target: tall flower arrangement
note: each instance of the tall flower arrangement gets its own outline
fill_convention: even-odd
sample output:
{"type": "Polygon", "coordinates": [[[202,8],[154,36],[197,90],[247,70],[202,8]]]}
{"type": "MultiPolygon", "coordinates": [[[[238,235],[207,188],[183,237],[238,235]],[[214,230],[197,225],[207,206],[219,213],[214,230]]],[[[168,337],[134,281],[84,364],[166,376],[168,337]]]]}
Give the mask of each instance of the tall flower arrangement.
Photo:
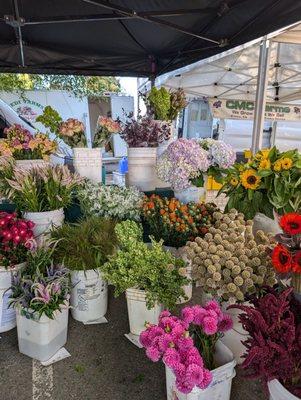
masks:
{"type": "Polygon", "coordinates": [[[147,357],[156,362],[162,359],[166,366],[172,370],[176,377],[176,387],[182,393],[188,394],[196,387],[203,389],[209,386],[212,380],[212,373],[209,371],[215,369],[214,356],[216,341],[221,337],[223,333],[232,328],[232,322],[231,317],[223,313],[218,303],[214,301],[210,301],[203,307],[197,305],[190,307],[185,307],[182,311],[181,318],[171,315],[169,311],[163,311],[160,316],[158,325],[154,325],[146,324],[146,330],[140,334],[140,342],[146,350],[147,357]]]}
{"type": "Polygon", "coordinates": [[[245,214],[247,218],[253,218],[257,212],[261,212],[269,217],[273,217],[273,208],[280,214],[288,212],[296,211],[300,208],[301,202],[301,154],[296,150],[281,152],[274,146],[272,149],[262,150],[256,154],[245,164],[236,163],[233,167],[229,169],[224,185],[221,191],[227,195],[229,199],[226,209],[236,208],[245,214]]]}
{"type": "Polygon", "coordinates": [[[11,156],[17,160],[21,160],[48,159],[50,155],[54,153],[57,149],[57,145],[56,141],[49,139],[48,135],[40,133],[32,134],[22,126],[17,124],[15,124],[10,127],[5,129],[4,132],[7,138],[0,142],[0,155],[5,156],[11,156]]]}
{"type": "Polygon", "coordinates": [[[103,116],[99,116],[97,123],[96,130],[94,136],[93,143],[93,147],[104,147],[109,141],[112,135],[121,131],[121,126],[119,122],[115,121],[111,118],[103,116]]]}

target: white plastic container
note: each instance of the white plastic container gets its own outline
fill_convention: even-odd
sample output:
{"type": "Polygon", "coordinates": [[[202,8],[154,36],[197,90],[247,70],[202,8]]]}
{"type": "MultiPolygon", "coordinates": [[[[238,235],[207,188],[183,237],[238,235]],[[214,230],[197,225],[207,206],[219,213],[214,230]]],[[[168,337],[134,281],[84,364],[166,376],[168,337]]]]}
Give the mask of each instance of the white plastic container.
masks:
{"type": "Polygon", "coordinates": [[[141,332],[145,330],[145,322],[148,322],[152,324],[158,324],[159,320],[159,316],[163,309],[162,305],[156,305],[153,309],[148,310],[146,306],[146,298],[145,291],[137,289],[132,288],[126,290],[126,295],[128,312],[130,331],[133,335],[140,336],[141,332]]]}
{"type": "Polygon", "coordinates": [[[60,348],[64,346],[67,340],[68,317],[69,311],[67,306],[58,311],[56,311],[53,319],[48,318],[44,313],[39,320],[38,313],[34,314],[34,319],[21,315],[21,310],[18,308],[16,312],[17,316],[17,327],[19,350],[21,353],[38,360],[42,362],[49,360],[60,348]]]}
{"type": "Polygon", "coordinates": [[[269,400],[300,400],[300,398],[295,396],[291,393],[276,379],[272,380],[273,381],[268,382],[268,387],[270,396],[269,400]]]}
{"type": "Polygon", "coordinates": [[[9,303],[9,298],[11,294],[11,289],[10,289],[12,281],[12,274],[20,269],[26,265],[26,263],[21,263],[11,268],[5,269],[4,267],[0,267],[0,333],[8,331],[16,327],[16,313],[14,307],[8,307],[9,303]]]}
{"type": "Polygon", "coordinates": [[[33,229],[34,237],[42,239],[42,236],[47,234],[53,229],[60,227],[64,221],[64,212],[63,208],[51,211],[39,212],[23,212],[23,217],[27,220],[29,220],[35,223],[35,225],[33,229]]]}
{"type": "Polygon", "coordinates": [[[29,170],[34,167],[43,167],[49,164],[50,163],[42,159],[35,159],[33,160],[16,160],[15,162],[17,167],[23,170],[29,170]]]}
{"type": "Polygon", "coordinates": [[[212,371],[213,377],[211,384],[207,388],[203,390],[196,387],[188,394],[184,394],[178,391],[175,385],[175,376],[170,368],[166,367],[166,380],[167,400],[230,400],[231,393],[232,379],[236,376],[235,367],[236,363],[230,350],[222,343],[218,340],[216,347],[216,352],[215,357],[216,363],[220,366],[212,371]]]}
{"type": "Polygon", "coordinates": [[[89,179],[97,183],[102,182],[102,148],[73,148],[73,163],[75,171],[81,176],[89,179]]]}
{"type": "Polygon", "coordinates": [[[185,204],[192,202],[198,203],[199,202],[204,202],[205,200],[206,195],[206,191],[204,187],[201,187],[191,186],[187,188],[182,190],[174,190],[174,196],[181,202],[185,204]]]}
{"type": "Polygon", "coordinates": [[[128,182],[129,186],[135,186],[142,191],[151,191],[155,189],[155,184],[156,174],[155,170],[157,153],[157,148],[143,147],[134,148],[128,147],[128,182]]]}
{"type": "Polygon", "coordinates": [[[85,323],[98,320],[106,315],[108,303],[108,283],[102,279],[101,273],[97,270],[90,269],[92,270],[80,271],[71,271],[71,283],[72,285],[70,303],[72,317],[76,320],[85,323]]]}
{"type": "MultiPolygon", "coordinates": [[[[248,338],[248,334],[243,328],[241,324],[238,319],[239,314],[243,313],[243,311],[236,309],[231,309],[227,310],[228,303],[222,303],[222,310],[232,316],[233,324],[233,328],[225,333],[221,340],[232,352],[238,365],[241,364],[244,360],[242,357],[246,351],[246,347],[243,345],[242,341],[244,341],[248,338]]],[[[246,302],[242,304],[245,305],[250,306],[250,303],[246,302]]]]}

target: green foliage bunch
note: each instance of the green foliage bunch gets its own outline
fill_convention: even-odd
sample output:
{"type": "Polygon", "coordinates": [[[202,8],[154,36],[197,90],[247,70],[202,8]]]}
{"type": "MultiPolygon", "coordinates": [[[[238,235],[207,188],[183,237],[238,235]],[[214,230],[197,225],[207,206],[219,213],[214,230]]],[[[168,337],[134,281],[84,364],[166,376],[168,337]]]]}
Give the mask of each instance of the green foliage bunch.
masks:
{"type": "Polygon", "coordinates": [[[54,252],[54,258],[57,262],[62,263],[72,270],[85,270],[96,269],[102,266],[108,260],[108,256],[114,254],[117,242],[117,238],[114,230],[115,224],[112,220],[104,219],[94,216],[82,221],[78,223],[70,224],[65,224],[58,229],[52,232],[52,237],[57,243],[54,252]]]}
{"type": "Polygon", "coordinates": [[[169,92],[163,87],[162,86],[159,90],[155,87],[153,87],[147,97],[147,102],[149,105],[155,120],[168,120],[169,118],[169,112],[171,103],[170,102],[171,96],[169,92]]]}
{"type": "Polygon", "coordinates": [[[185,297],[183,286],[189,283],[188,279],[184,276],[186,272],[183,260],[177,259],[169,252],[165,252],[162,246],[163,241],[157,242],[152,239],[151,247],[141,241],[141,226],[132,221],[126,221],[116,225],[115,231],[119,240],[120,250],[108,259],[110,260],[100,268],[103,273],[105,278],[111,282],[115,287],[115,295],[117,296],[126,291],[126,289],[135,288],[145,290],[146,294],[146,304],[149,309],[155,306],[155,304],[162,304],[167,308],[172,309],[176,304],[180,297],[185,297]]]}

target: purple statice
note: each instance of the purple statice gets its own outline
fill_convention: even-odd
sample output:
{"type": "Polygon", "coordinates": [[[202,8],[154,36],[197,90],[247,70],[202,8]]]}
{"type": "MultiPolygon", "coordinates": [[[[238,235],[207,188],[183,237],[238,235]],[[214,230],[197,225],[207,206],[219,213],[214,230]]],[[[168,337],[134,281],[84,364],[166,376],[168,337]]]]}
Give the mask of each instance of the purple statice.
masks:
{"type": "Polygon", "coordinates": [[[202,172],[206,172],[210,165],[207,151],[202,148],[195,139],[189,139],[181,138],[171,143],[166,150],[159,158],[157,164],[157,174],[159,178],[166,182],[170,183],[173,189],[180,190],[188,188],[191,184],[191,180],[198,177],[202,172]]]}

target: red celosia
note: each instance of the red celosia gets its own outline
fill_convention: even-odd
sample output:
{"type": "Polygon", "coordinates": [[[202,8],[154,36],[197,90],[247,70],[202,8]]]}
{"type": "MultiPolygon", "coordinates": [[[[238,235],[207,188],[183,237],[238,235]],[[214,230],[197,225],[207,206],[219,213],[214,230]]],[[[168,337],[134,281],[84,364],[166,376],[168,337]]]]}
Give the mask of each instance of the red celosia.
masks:
{"type": "Polygon", "coordinates": [[[293,272],[297,273],[301,273],[301,249],[294,254],[293,260],[292,267],[293,272]]]}
{"type": "Polygon", "coordinates": [[[291,270],[292,262],[292,258],[291,254],[287,248],[283,245],[281,244],[277,244],[272,253],[272,261],[273,265],[278,272],[281,273],[286,273],[290,271],[291,270]]]}
{"type": "Polygon", "coordinates": [[[293,235],[301,234],[301,214],[297,213],[290,213],[283,215],[280,219],[279,223],[284,232],[288,234],[293,235]]]}

